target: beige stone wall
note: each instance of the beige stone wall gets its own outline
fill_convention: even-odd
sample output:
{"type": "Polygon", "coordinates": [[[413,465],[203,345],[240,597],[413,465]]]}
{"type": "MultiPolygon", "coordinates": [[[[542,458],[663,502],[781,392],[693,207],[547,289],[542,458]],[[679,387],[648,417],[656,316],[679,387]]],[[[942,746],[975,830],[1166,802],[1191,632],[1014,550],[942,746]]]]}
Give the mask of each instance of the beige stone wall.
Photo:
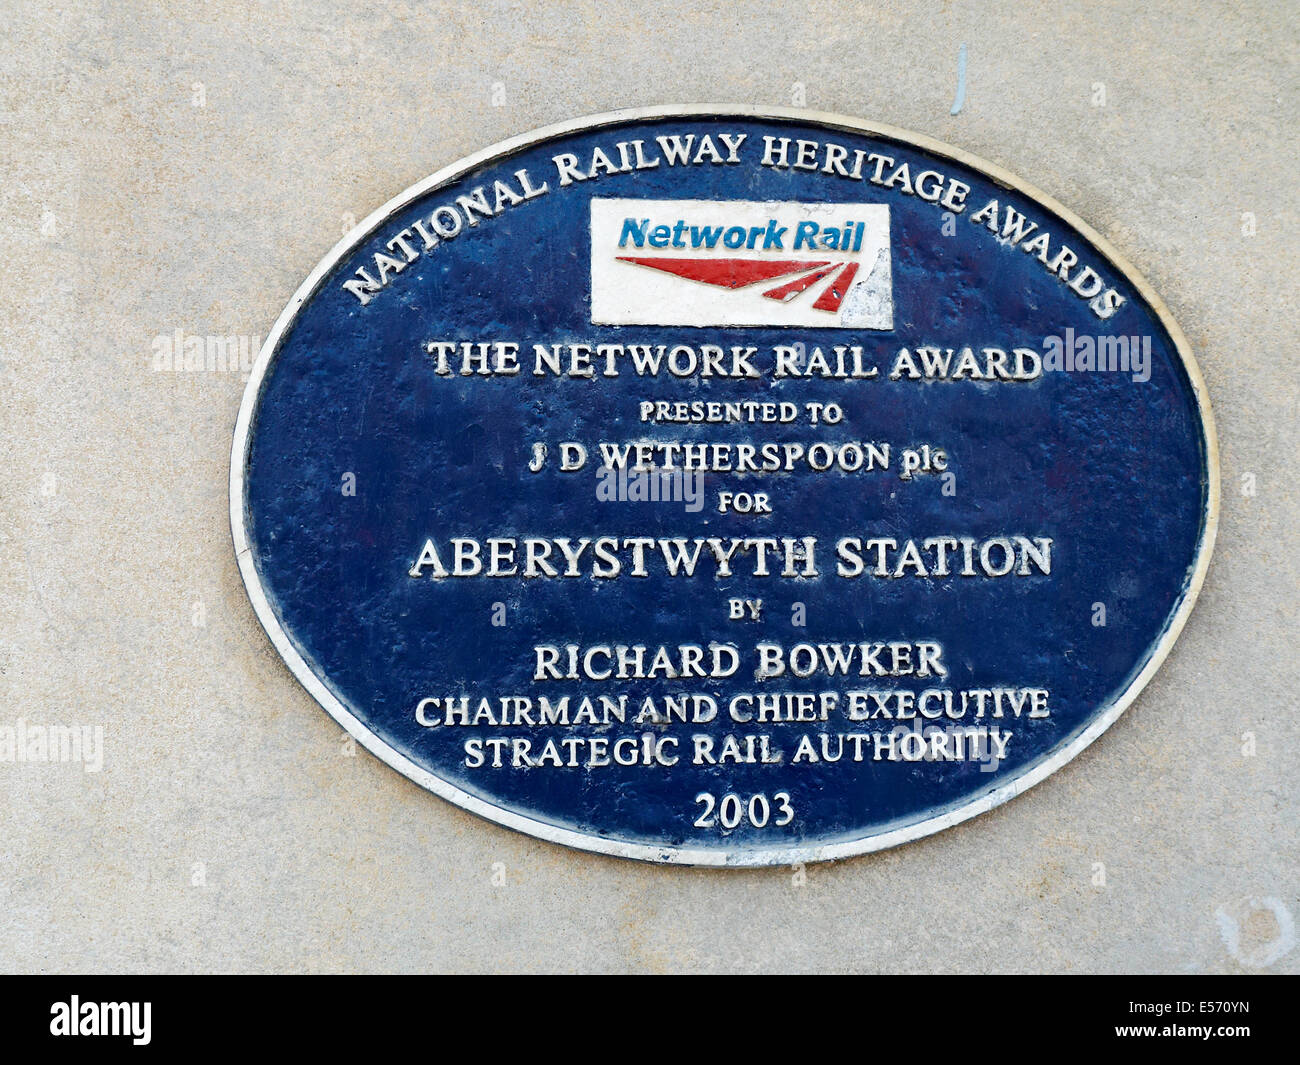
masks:
{"type": "Polygon", "coordinates": [[[0,55],[0,239],[4,270],[0,341],[0,722],[103,727],[103,767],[0,763],[0,968],[7,970],[842,970],[1295,971],[1298,785],[1296,452],[1296,29],[1292,4],[734,2],[317,4],[8,3],[0,55]],[[1225,494],[1218,547],[1198,609],[1160,675],[1116,726],[1073,764],[995,813],[898,850],[828,866],[731,873],[653,867],[585,855],[510,833],[428,795],[363,752],[349,758],[338,728],[291,677],[257,624],[234,566],[227,521],[228,451],[243,384],[238,374],[155,374],[152,342],[162,334],[263,336],[301,280],[353,222],[428,173],[495,141],[554,121],[624,106],[707,101],[792,105],[857,115],[926,133],[1001,164],[1064,202],[1102,232],[1154,283],[1187,333],[1208,383],[1220,430],[1225,494]],[[968,54],[965,104],[952,116],[961,46],[968,54]]]}

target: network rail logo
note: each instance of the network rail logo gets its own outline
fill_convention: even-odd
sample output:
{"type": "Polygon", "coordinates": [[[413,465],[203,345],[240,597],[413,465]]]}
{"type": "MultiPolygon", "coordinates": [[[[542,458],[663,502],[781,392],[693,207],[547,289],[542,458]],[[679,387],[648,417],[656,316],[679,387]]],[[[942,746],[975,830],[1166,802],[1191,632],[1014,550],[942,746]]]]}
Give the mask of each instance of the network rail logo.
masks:
{"type": "Polygon", "coordinates": [[[611,325],[778,326],[891,329],[894,325],[888,205],[732,201],[595,199],[590,204],[592,322],[611,325]]]}

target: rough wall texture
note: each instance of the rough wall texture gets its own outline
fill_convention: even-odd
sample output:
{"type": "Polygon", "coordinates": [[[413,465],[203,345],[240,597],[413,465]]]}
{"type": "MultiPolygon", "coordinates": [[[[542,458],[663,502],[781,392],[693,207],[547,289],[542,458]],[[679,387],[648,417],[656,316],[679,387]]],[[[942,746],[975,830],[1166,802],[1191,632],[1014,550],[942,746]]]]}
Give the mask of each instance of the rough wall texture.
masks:
{"type": "Polygon", "coordinates": [[[1300,725],[1296,712],[1297,496],[1288,466],[1297,452],[1294,307],[1296,39],[1287,3],[1181,4],[648,3],[316,4],[311,11],[225,1],[174,6],[9,3],[0,62],[0,241],[6,272],[0,321],[0,544],[0,724],[102,726],[103,766],[0,761],[0,968],[7,970],[580,970],[1300,971],[1296,795],[1300,725]],[[1079,759],[1012,804],[932,839],[836,865],[730,873],[652,867],[586,855],[512,834],[434,798],[351,745],[285,669],[256,622],[235,568],[227,519],[228,450],[243,385],[239,373],[154,373],[153,340],[161,334],[263,336],[300,281],[353,222],[428,173],[504,137],[569,117],[626,106],[705,101],[795,105],[866,117],[926,133],[999,163],[1061,200],[1112,240],[1164,297],[1192,343],[1215,403],[1225,488],[1218,547],[1199,606],[1161,673],[1119,723],[1079,759]],[[953,116],[960,46],[967,54],[965,100],[953,116]]]}

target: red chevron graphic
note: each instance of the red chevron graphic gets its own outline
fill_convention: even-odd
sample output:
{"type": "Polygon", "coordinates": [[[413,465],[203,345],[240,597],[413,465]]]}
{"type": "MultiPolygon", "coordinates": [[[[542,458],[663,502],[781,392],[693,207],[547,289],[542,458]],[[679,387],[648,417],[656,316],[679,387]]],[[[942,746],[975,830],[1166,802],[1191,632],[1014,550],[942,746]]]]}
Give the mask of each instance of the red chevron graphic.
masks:
{"type": "Polygon", "coordinates": [[[763,293],[765,297],[783,302],[787,302],[835,270],[837,266],[834,265],[815,270],[811,273],[779,286],[768,290],[763,293]]]}
{"type": "Polygon", "coordinates": [[[850,261],[831,283],[813,305],[814,309],[829,311],[837,311],[858,269],[858,264],[850,261]]]}
{"type": "Polygon", "coordinates": [[[827,266],[829,261],[772,261],[749,259],[715,258],[709,259],[693,258],[617,257],[622,261],[653,268],[692,280],[716,286],[734,289],[790,274],[827,266]]]}

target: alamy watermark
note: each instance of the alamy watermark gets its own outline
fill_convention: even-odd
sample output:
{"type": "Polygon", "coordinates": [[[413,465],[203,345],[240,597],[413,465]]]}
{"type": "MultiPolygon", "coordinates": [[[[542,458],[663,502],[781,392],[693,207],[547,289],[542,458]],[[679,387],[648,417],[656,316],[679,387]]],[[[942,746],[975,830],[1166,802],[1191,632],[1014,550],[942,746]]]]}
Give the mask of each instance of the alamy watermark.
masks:
{"type": "Polygon", "coordinates": [[[151,1002],[122,1001],[118,1002],[83,1001],[73,994],[68,1001],[55,1001],[50,1008],[49,1033],[55,1037],[115,1037],[130,1038],[133,1045],[143,1046],[151,1043],[151,1002]]]}
{"type": "Polygon", "coordinates": [[[1076,335],[1072,328],[1065,328],[1063,336],[1050,335],[1043,338],[1044,350],[1042,365],[1044,372],[1112,372],[1131,373],[1133,382],[1143,383],[1150,380],[1151,372],[1151,339],[1150,335],[1110,336],[1076,335]]]}
{"type": "Polygon", "coordinates": [[[596,499],[601,502],[630,502],[683,503],[686,513],[697,513],[704,508],[704,475],[700,472],[690,472],[679,469],[634,469],[601,467],[597,472],[596,499]]]}
{"type": "Polygon", "coordinates": [[[897,725],[886,733],[878,734],[874,740],[878,758],[884,753],[885,761],[926,762],[962,760],[980,764],[980,773],[995,773],[1006,756],[1012,733],[991,726],[927,725],[917,719],[910,725],[897,725]]]}
{"type": "Polygon", "coordinates": [[[162,334],[155,337],[152,343],[154,372],[187,372],[238,373],[244,381],[249,378],[262,344],[261,336],[241,334],[221,335],[188,335],[178,328],[171,334],[162,334]]]}
{"type": "Polygon", "coordinates": [[[96,773],[102,769],[104,750],[104,730],[102,725],[45,725],[31,724],[21,717],[14,725],[0,725],[0,762],[25,763],[80,763],[86,773],[96,773]]]}

